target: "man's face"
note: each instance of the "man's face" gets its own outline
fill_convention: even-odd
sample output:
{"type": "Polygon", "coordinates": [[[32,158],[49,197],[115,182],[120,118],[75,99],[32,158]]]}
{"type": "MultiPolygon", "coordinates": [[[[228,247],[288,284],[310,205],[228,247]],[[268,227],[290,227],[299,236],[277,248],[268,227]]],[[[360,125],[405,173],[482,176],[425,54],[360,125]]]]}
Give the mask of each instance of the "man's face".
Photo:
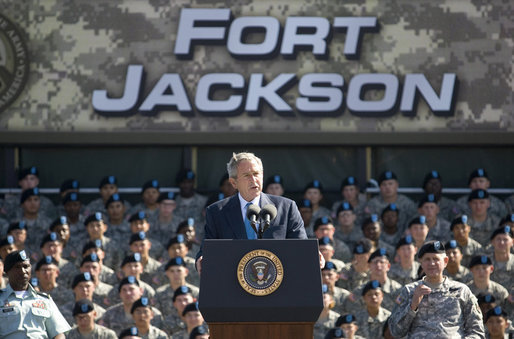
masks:
{"type": "Polygon", "coordinates": [[[60,239],[66,242],[69,240],[70,236],[70,232],[69,225],[65,224],[63,225],[58,225],[54,228],[54,232],[56,232],[59,238],[60,239]]]}
{"type": "Polygon", "coordinates": [[[327,285],[334,286],[337,281],[339,276],[338,275],[335,271],[336,270],[332,270],[324,269],[326,270],[322,270],[322,282],[327,285]]]}
{"type": "Polygon", "coordinates": [[[397,253],[400,258],[400,260],[406,262],[413,262],[416,254],[416,248],[414,245],[410,244],[405,244],[407,245],[403,245],[398,248],[397,253]]]}
{"type": "Polygon", "coordinates": [[[357,186],[353,185],[348,185],[343,188],[342,193],[343,198],[347,201],[353,201],[357,199],[359,192],[357,186]]]}
{"type": "Polygon", "coordinates": [[[94,310],[88,313],[78,314],[74,317],[77,323],[77,327],[81,330],[88,330],[93,328],[95,323],[95,319],[97,314],[94,310]]]}
{"type": "Polygon", "coordinates": [[[31,265],[29,260],[24,260],[26,261],[17,262],[7,273],[9,280],[10,285],[12,286],[14,290],[23,290],[27,289],[31,276],[31,265]]]}
{"type": "Polygon", "coordinates": [[[490,206],[490,200],[488,199],[474,199],[469,202],[469,204],[470,208],[474,216],[483,216],[487,214],[487,211],[490,206]]]}
{"type": "Polygon", "coordinates": [[[102,221],[92,221],[87,224],[86,229],[91,239],[100,239],[103,235],[107,229],[107,225],[102,221]]]}
{"type": "Polygon", "coordinates": [[[473,276],[473,279],[477,282],[485,282],[489,281],[490,277],[491,274],[493,270],[493,266],[491,265],[474,265],[470,270],[473,276]]]}
{"type": "Polygon", "coordinates": [[[381,289],[372,289],[367,291],[365,295],[363,296],[364,302],[368,308],[379,308],[383,300],[383,293],[381,289]]]}
{"type": "Polygon", "coordinates": [[[322,200],[323,196],[321,192],[318,188],[309,188],[305,191],[304,195],[304,199],[306,199],[310,200],[313,205],[317,205],[322,200]]]}
{"type": "Polygon", "coordinates": [[[486,326],[490,334],[491,339],[492,338],[503,338],[506,330],[510,327],[506,319],[502,316],[490,316],[486,323],[486,326]]]}
{"type": "Polygon", "coordinates": [[[436,195],[436,196],[440,194],[442,190],[442,184],[439,178],[431,178],[426,184],[424,188],[426,194],[432,194],[436,195]]]}
{"type": "Polygon", "coordinates": [[[107,201],[112,194],[117,193],[118,189],[116,185],[110,184],[106,184],[100,188],[100,194],[101,198],[105,201],[107,201]]]}
{"type": "Polygon", "coordinates": [[[164,200],[160,202],[159,207],[159,214],[162,216],[167,217],[171,216],[176,208],[176,204],[175,200],[164,200]]]}
{"type": "Polygon", "coordinates": [[[419,214],[424,215],[427,219],[431,220],[435,220],[436,219],[439,212],[439,208],[437,204],[435,203],[429,202],[425,202],[418,210],[419,214]]]}
{"type": "Polygon", "coordinates": [[[455,224],[453,230],[453,235],[455,240],[459,242],[463,242],[465,243],[467,242],[469,238],[470,228],[468,225],[462,224],[455,224]]]}
{"type": "Polygon", "coordinates": [[[105,257],[105,253],[102,249],[98,248],[92,248],[90,249],[89,249],[83,254],[83,258],[93,253],[95,253],[98,257],[100,261],[104,261],[103,260],[105,257]]]}
{"type": "Polygon", "coordinates": [[[166,275],[170,281],[171,282],[181,283],[186,277],[188,272],[187,268],[186,268],[182,266],[170,266],[166,272],[166,275]]]}
{"type": "Polygon", "coordinates": [[[4,261],[6,257],[9,253],[16,251],[16,246],[13,244],[8,244],[1,247],[0,248],[0,256],[4,261]]]}
{"type": "Polygon", "coordinates": [[[377,241],[379,239],[381,231],[380,226],[378,222],[373,222],[366,224],[364,228],[363,229],[363,233],[365,237],[373,241],[377,241]]]}
{"type": "Polygon", "coordinates": [[[300,207],[299,210],[300,214],[305,225],[309,225],[310,222],[312,218],[313,213],[312,208],[306,207],[300,207]]]}
{"type": "Polygon", "coordinates": [[[391,180],[386,180],[382,181],[379,188],[380,188],[381,195],[385,198],[391,198],[395,196],[396,196],[398,188],[398,181],[394,179],[389,179],[391,180]]]}
{"type": "Polygon", "coordinates": [[[120,291],[120,297],[124,304],[125,303],[132,303],[141,298],[142,294],[142,288],[141,288],[134,284],[127,284],[123,285],[120,291]]]}
{"type": "Polygon", "coordinates": [[[412,236],[415,240],[417,242],[424,242],[427,236],[428,232],[428,227],[424,224],[414,224],[410,226],[409,231],[412,236]]]}
{"type": "Polygon", "coordinates": [[[341,226],[345,227],[349,227],[353,226],[356,219],[356,214],[352,212],[354,211],[346,210],[348,211],[343,211],[339,212],[338,217],[338,221],[341,226]]]}
{"type": "Polygon", "coordinates": [[[25,212],[34,214],[38,212],[40,208],[40,197],[38,196],[30,196],[23,202],[22,207],[25,212]]]}
{"type": "Polygon", "coordinates": [[[137,307],[132,314],[132,316],[134,320],[136,326],[143,327],[147,327],[150,323],[154,316],[154,314],[151,308],[149,307],[137,307]]]}
{"type": "Polygon", "coordinates": [[[248,201],[252,200],[261,194],[262,188],[263,174],[263,170],[255,160],[244,160],[239,163],[237,170],[237,174],[236,178],[229,178],[230,181],[234,188],[239,191],[244,200],[248,201]]]}
{"type": "Polygon", "coordinates": [[[31,189],[37,187],[39,184],[39,180],[37,176],[32,174],[28,174],[18,182],[19,186],[21,187],[22,191],[29,189],[31,189]]]}
{"type": "Polygon", "coordinates": [[[190,179],[184,179],[178,184],[180,191],[180,195],[187,198],[188,197],[190,197],[194,195],[194,180],[190,179]]]}
{"type": "Polygon", "coordinates": [[[194,241],[196,234],[194,227],[190,226],[186,227],[184,227],[177,233],[184,235],[186,242],[194,241]]]}
{"type": "Polygon", "coordinates": [[[330,261],[332,258],[335,252],[333,247],[330,245],[319,245],[319,250],[323,256],[326,261],[330,261]]]}
{"type": "Polygon", "coordinates": [[[314,232],[317,239],[320,239],[324,237],[328,237],[331,239],[333,239],[333,237],[335,230],[334,226],[331,224],[325,224],[327,225],[322,225],[318,226],[318,227],[315,232],[314,232]]]}
{"type": "Polygon", "coordinates": [[[370,263],[370,271],[373,276],[379,276],[387,273],[390,269],[391,265],[389,261],[386,257],[375,257],[370,263]]]}
{"type": "Polygon", "coordinates": [[[78,283],[73,290],[75,294],[77,300],[83,299],[87,299],[92,300],[93,295],[95,288],[95,284],[91,281],[83,281],[79,283],[78,283]]]}
{"type": "Polygon", "coordinates": [[[359,327],[355,324],[357,323],[350,323],[348,324],[343,324],[339,327],[343,330],[347,337],[353,337],[355,334],[358,328],[359,327]]]}
{"type": "Polygon", "coordinates": [[[100,274],[101,270],[101,267],[99,263],[97,262],[85,262],[80,268],[80,272],[85,273],[83,272],[88,272],[92,275],[98,278],[100,274]]]}
{"type": "Polygon", "coordinates": [[[484,177],[475,177],[477,178],[473,178],[470,183],[469,186],[472,190],[480,189],[487,190],[490,186],[490,180],[484,177]]]}
{"type": "Polygon", "coordinates": [[[125,264],[122,268],[122,272],[123,271],[125,277],[129,276],[133,276],[137,277],[142,273],[143,269],[142,264],[139,262],[133,262],[125,264]]]}
{"type": "Polygon", "coordinates": [[[151,187],[152,188],[146,188],[142,195],[142,199],[144,204],[147,205],[153,205],[157,203],[157,200],[159,196],[159,191],[155,188],[151,187]]]}
{"type": "Polygon", "coordinates": [[[36,276],[41,282],[45,282],[47,283],[51,282],[55,282],[59,274],[59,270],[57,266],[51,264],[49,265],[42,265],[38,271],[36,271],[36,276]]]}
{"type": "Polygon", "coordinates": [[[186,245],[183,243],[175,243],[170,246],[168,250],[168,253],[171,259],[178,257],[183,257],[186,255],[187,255],[188,250],[186,245]]]}
{"type": "Polygon", "coordinates": [[[145,233],[149,231],[150,225],[147,220],[135,220],[130,223],[130,228],[132,233],[145,232],[145,233]]]}
{"type": "Polygon", "coordinates": [[[462,258],[462,254],[459,248],[450,248],[452,249],[447,249],[446,252],[448,259],[448,263],[454,264],[456,265],[460,265],[462,258]]]}
{"type": "Polygon", "coordinates": [[[272,183],[268,185],[266,189],[266,193],[269,194],[278,196],[282,196],[284,194],[284,190],[281,184],[277,183],[272,183]]]}
{"type": "Polygon", "coordinates": [[[398,215],[399,214],[395,211],[387,211],[382,215],[382,219],[384,226],[384,227],[388,228],[397,226],[399,220],[398,215]]]}
{"type": "Polygon", "coordinates": [[[491,243],[495,250],[507,252],[509,252],[513,245],[513,240],[509,234],[503,233],[504,234],[499,234],[494,237],[491,242],[491,243]]]}
{"type": "Polygon", "coordinates": [[[64,204],[64,209],[68,217],[73,219],[78,217],[80,212],[81,207],[82,205],[80,201],[69,201],[64,204]]]}
{"type": "Polygon", "coordinates": [[[199,311],[190,311],[184,316],[184,320],[188,328],[194,328],[194,327],[202,325],[204,321],[203,317],[199,311]]]}
{"type": "Polygon", "coordinates": [[[123,203],[119,201],[115,201],[110,203],[107,209],[107,213],[110,219],[114,219],[119,220],[117,219],[122,219],[125,212],[125,208],[123,203]]]}
{"type": "Polygon", "coordinates": [[[184,294],[176,297],[175,301],[173,303],[174,306],[177,310],[179,315],[181,315],[185,307],[186,306],[194,301],[193,296],[189,294],[184,294]]]}
{"type": "Polygon", "coordinates": [[[423,270],[428,278],[438,278],[442,276],[442,273],[446,266],[448,262],[448,258],[446,254],[430,253],[425,253],[421,259],[421,266],[423,270]]]}
{"type": "Polygon", "coordinates": [[[146,239],[144,240],[134,241],[130,246],[131,251],[134,253],[140,253],[145,256],[147,256],[151,247],[151,243],[146,239]]]}
{"type": "Polygon", "coordinates": [[[26,229],[14,229],[9,232],[9,235],[12,235],[14,239],[16,244],[24,244],[26,240],[27,236],[27,232],[26,229]]]}
{"type": "Polygon", "coordinates": [[[41,249],[41,250],[45,256],[47,256],[60,257],[60,256],[62,252],[62,246],[60,241],[49,241],[45,243],[41,249]]]}

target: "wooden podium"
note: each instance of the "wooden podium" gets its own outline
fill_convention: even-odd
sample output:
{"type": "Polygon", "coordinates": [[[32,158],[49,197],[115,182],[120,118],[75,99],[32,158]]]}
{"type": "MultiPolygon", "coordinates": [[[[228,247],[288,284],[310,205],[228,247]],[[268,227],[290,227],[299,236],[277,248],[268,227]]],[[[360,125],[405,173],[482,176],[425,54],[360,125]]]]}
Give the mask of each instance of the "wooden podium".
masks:
{"type": "MultiPolygon", "coordinates": [[[[203,246],[203,257],[200,287],[199,306],[203,316],[209,326],[212,339],[249,339],[276,338],[313,339],[313,327],[323,309],[323,301],[321,287],[321,278],[318,255],[318,242],[314,240],[289,239],[283,240],[205,240],[203,246]],[[240,280],[246,274],[252,277],[252,271],[243,271],[245,259],[252,257],[261,250],[271,252],[280,263],[282,270],[282,281],[278,287],[273,287],[274,291],[266,295],[254,295],[255,290],[241,285],[240,280]]],[[[258,255],[257,264],[262,261],[258,255]]]]}

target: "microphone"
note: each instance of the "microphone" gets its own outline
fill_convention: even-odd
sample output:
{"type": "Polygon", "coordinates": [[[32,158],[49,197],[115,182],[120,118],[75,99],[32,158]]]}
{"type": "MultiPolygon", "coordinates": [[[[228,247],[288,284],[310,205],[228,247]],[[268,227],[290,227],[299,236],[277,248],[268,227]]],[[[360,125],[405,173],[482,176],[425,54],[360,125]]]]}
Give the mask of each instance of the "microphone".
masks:
{"type": "Polygon", "coordinates": [[[247,207],[247,209],[246,216],[250,222],[250,224],[254,231],[258,234],[258,231],[256,227],[257,219],[261,210],[259,206],[255,204],[252,204],[247,207]]]}
{"type": "Polygon", "coordinates": [[[264,224],[264,227],[261,227],[261,235],[268,227],[269,229],[270,223],[271,221],[276,218],[277,214],[277,210],[275,206],[271,204],[266,204],[261,210],[259,215],[264,224]]]}

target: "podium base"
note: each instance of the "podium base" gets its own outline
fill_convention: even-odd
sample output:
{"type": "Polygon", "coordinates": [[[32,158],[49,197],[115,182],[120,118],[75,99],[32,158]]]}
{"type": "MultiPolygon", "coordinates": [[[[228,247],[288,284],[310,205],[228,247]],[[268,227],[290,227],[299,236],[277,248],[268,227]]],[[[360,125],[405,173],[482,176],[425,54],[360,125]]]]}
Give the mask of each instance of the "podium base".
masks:
{"type": "Polygon", "coordinates": [[[264,339],[313,339],[313,333],[314,323],[306,322],[293,323],[289,322],[280,323],[270,322],[239,322],[235,323],[208,323],[210,334],[210,338],[215,339],[264,339]]]}

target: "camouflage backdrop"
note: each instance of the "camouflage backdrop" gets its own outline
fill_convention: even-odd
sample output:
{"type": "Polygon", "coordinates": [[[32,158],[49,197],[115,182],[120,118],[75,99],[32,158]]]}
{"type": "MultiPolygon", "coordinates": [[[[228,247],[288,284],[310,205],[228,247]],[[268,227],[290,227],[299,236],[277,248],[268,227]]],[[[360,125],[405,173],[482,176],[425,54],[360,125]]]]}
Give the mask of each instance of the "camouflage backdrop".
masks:
{"type": "MultiPolygon", "coordinates": [[[[512,1],[460,0],[387,1],[369,0],[338,1],[332,0],[309,1],[259,0],[221,1],[161,0],[0,0],[0,12],[25,32],[30,58],[30,72],[26,88],[15,102],[0,114],[0,131],[95,132],[131,132],[138,131],[168,133],[181,131],[194,132],[257,131],[274,132],[388,132],[508,132],[514,129],[513,108],[514,71],[513,66],[514,6],[512,1]],[[416,117],[408,118],[399,113],[389,118],[362,118],[351,115],[347,109],[339,118],[315,118],[298,115],[294,118],[282,118],[268,108],[259,117],[251,117],[246,113],[230,118],[212,118],[196,113],[190,118],[183,117],[176,111],[161,112],[154,117],[146,117],[139,114],[122,118],[102,117],[93,111],[91,101],[93,89],[106,89],[111,96],[120,96],[123,91],[128,64],[144,64],[146,95],[163,73],[180,73],[192,102],[198,81],[205,73],[232,72],[245,75],[262,72],[269,80],[284,72],[296,73],[299,79],[304,73],[331,72],[342,74],[346,83],[357,73],[387,73],[396,75],[402,84],[405,74],[423,72],[438,92],[443,73],[456,73],[459,80],[458,100],[453,118],[435,117],[421,99],[416,117]],[[348,61],[342,53],[345,33],[331,41],[328,61],[318,60],[309,52],[302,52],[292,61],[278,56],[270,60],[244,61],[232,58],[224,45],[196,47],[193,60],[178,60],[173,52],[180,12],[182,7],[230,8],[235,17],[262,15],[277,17],[283,26],[287,16],[316,16],[328,18],[331,23],[334,16],[376,16],[380,25],[379,33],[365,34],[360,59],[348,61]]],[[[297,90],[296,86],[284,96],[292,104],[297,90]]]]}

